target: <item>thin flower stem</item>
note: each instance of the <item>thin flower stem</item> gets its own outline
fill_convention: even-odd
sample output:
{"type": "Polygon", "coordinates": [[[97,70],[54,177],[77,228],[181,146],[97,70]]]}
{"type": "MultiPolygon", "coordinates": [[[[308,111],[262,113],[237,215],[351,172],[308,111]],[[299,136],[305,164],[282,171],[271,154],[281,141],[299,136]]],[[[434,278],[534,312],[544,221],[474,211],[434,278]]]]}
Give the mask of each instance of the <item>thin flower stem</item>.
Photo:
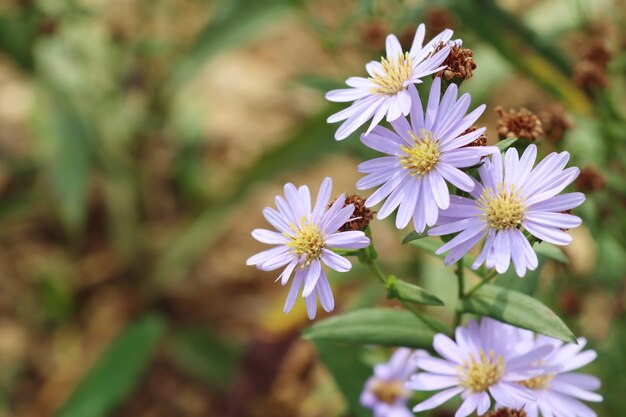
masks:
{"type": "MultiPolygon", "coordinates": [[[[461,302],[462,299],[465,298],[464,287],[464,261],[462,257],[457,263],[457,267],[456,272],[458,284],[458,302],[461,302]]],[[[460,324],[463,313],[457,308],[455,312],[454,320],[453,325],[453,331],[460,324]]]]}
{"type": "Polygon", "coordinates": [[[375,276],[379,279],[382,284],[387,285],[388,281],[387,277],[378,264],[375,260],[368,257],[367,256],[365,264],[371,269],[375,276]]]}
{"type": "MultiPolygon", "coordinates": [[[[361,263],[366,265],[386,288],[388,288],[389,282],[388,277],[382,270],[376,260],[369,255],[376,252],[374,248],[361,249],[361,253],[358,258],[361,263]]],[[[441,332],[441,328],[438,328],[429,321],[425,319],[421,312],[418,311],[408,303],[401,299],[396,298],[401,304],[417,318],[430,328],[437,333],[441,332]]],[[[369,245],[373,245],[372,241],[369,245]]]]}
{"type": "Polygon", "coordinates": [[[497,271],[496,273],[495,269],[488,272],[481,282],[472,288],[466,293],[464,298],[466,298],[472,295],[473,294],[484,285],[490,282],[497,276],[497,271]]]}

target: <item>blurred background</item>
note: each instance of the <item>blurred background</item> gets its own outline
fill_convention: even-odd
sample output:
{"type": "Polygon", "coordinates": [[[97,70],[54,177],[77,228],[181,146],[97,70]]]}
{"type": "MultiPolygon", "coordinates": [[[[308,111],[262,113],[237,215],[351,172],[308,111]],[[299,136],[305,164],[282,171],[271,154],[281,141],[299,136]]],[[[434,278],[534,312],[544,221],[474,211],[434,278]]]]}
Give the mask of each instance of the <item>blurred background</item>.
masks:
{"type": "MultiPolygon", "coordinates": [[[[395,33],[407,47],[419,22],[426,22],[427,38],[450,26],[473,52],[477,68],[460,89],[472,93],[474,107],[484,102],[489,106],[480,122],[488,127],[488,142],[497,143],[499,128],[495,107],[531,109],[542,122],[540,153],[567,149],[582,172],[575,186],[589,197],[575,213],[584,218],[562,260],[547,260],[542,268],[521,280],[509,275],[499,282],[537,296],[561,315],[576,334],[587,337],[600,356],[588,369],[602,379],[605,402],[594,406],[600,416],[624,415],[626,384],[626,5],[622,0],[497,0],[430,1],[406,0],[1,0],[0,5],[0,416],[26,417],[369,416],[354,403],[373,362],[385,359],[387,351],[313,345],[298,335],[309,323],[300,300],[289,316],[281,313],[287,289],[274,283],[275,275],[244,266],[246,258],[264,248],[248,235],[254,227],[267,227],[261,213],[288,180],[316,189],[325,175],[333,176],[336,193],[354,191],[357,163],[372,156],[355,136],[337,144],[325,118],[342,107],[324,101],[325,91],[341,86],[347,76],[364,76],[364,62],[381,57],[386,33],[395,33]]],[[[448,304],[430,311],[448,321],[454,308],[454,273],[436,259],[399,243],[405,234],[386,221],[372,225],[385,269],[424,286],[448,304]]],[[[374,305],[391,305],[376,280],[357,265],[349,274],[331,275],[339,312],[374,305]]],[[[443,408],[431,416],[452,416],[443,408]]]]}

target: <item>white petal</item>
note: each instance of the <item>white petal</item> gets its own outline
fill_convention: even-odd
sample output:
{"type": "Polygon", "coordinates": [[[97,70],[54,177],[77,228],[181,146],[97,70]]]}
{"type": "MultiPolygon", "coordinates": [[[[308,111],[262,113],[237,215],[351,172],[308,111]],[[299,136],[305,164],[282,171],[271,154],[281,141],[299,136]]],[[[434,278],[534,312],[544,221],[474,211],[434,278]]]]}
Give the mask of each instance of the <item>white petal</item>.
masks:
{"type": "Polygon", "coordinates": [[[348,102],[360,99],[371,94],[371,92],[365,89],[359,88],[348,88],[346,89],[340,89],[332,90],[326,93],[325,98],[330,101],[335,102],[348,102]]]}
{"type": "Polygon", "coordinates": [[[308,318],[312,320],[315,318],[316,314],[316,306],[317,302],[316,297],[316,293],[314,293],[305,298],[306,307],[307,311],[308,318]]]}
{"type": "Polygon", "coordinates": [[[511,257],[511,244],[507,233],[503,233],[503,231],[501,231],[496,234],[496,238],[494,244],[494,250],[496,271],[502,275],[508,268],[510,263],[511,257]]]}
{"type": "Polygon", "coordinates": [[[474,188],[474,182],[471,177],[462,171],[452,166],[441,162],[436,165],[436,169],[445,179],[456,187],[462,190],[467,192],[471,192],[474,188]]]}
{"type": "Polygon", "coordinates": [[[284,312],[287,313],[290,311],[294,304],[303,282],[304,276],[305,275],[303,270],[297,270],[289,292],[286,301],[284,308],[284,312]]]}
{"type": "Polygon", "coordinates": [[[387,61],[396,61],[403,53],[400,43],[395,35],[389,34],[386,39],[386,45],[387,61]]]}
{"type": "Polygon", "coordinates": [[[411,377],[411,378],[406,384],[407,388],[418,391],[427,391],[438,390],[458,385],[458,379],[456,376],[432,374],[428,373],[417,373],[411,377]]]}
{"type": "Polygon", "coordinates": [[[327,247],[333,248],[348,249],[355,249],[369,245],[369,238],[361,231],[347,231],[345,232],[338,232],[328,236],[325,241],[327,247]]]}
{"type": "Polygon", "coordinates": [[[330,198],[332,191],[332,181],[330,177],[325,177],[321,184],[317,197],[316,203],[312,213],[312,217],[315,222],[319,222],[325,210],[327,209],[330,198]]]}
{"type": "Polygon", "coordinates": [[[441,77],[436,77],[433,82],[431,87],[428,101],[427,105],[425,121],[425,129],[431,132],[434,123],[436,119],[439,106],[441,89],[441,77]]]}
{"type": "Polygon", "coordinates": [[[415,85],[411,85],[407,88],[411,97],[411,105],[410,116],[412,131],[417,132],[424,127],[424,114],[420,98],[417,90],[415,85]]]}
{"type": "Polygon", "coordinates": [[[473,413],[475,409],[476,409],[481,398],[479,394],[470,394],[464,401],[460,407],[455,414],[455,417],[466,417],[473,413]]]}
{"type": "Polygon", "coordinates": [[[324,263],[331,268],[339,272],[346,272],[351,269],[352,265],[347,259],[329,250],[324,248],[323,251],[322,258],[321,258],[324,263]]]}
{"type": "Polygon", "coordinates": [[[437,353],[444,358],[459,364],[463,362],[464,358],[463,354],[459,349],[457,344],[451,339],[447,336],[442,334],[435,334],[433,341],[433,346],[437,353]]]}
{"type": "Polygon", "coordinates": [[[426,176],[430,183],[430,188],[432,192],[433,197],[437,205],[440,209],[444,210],[448,208],[450,202],[450,198],[449,191],[443,178],[436,170],[429,172],[426,176]]]}
{"type": "Polygon", "coordinates": [[[305,273],[306,273],[305,282],[303,293],[303,297],[307,297],[313,292],[318,281],[321,273],[321,264],[319,260],[315,260],[309,264],[309,266],[304,269],[305,273]]]}
{"type": "Polygon", "coordinates": [[[322,271],[316,289],[318,295],[323,309],[327,312],[331,312],[334,308],[334,299],[331,288],[329,284],[328,279],[322,269],[322,271]]]}
{"type": "Polygon", "coordinates": [[[413,412],[417,413],[423,411],[432,409],[437,407],[444,403],[456,395],[462,392],[464,388],[451,388],[440,392],[434,395],[428,399],[418,404],[413,408],[413,412]]]}
{"type": "Polygon", "coordinates": [[[556,228],[546,227],[529,220],[522,220],[522,226],[527,229],[529,233],[542,240],[558,245],[566,245],[570,243],[572,239],[569,235],[561,230],[556,228]]]}

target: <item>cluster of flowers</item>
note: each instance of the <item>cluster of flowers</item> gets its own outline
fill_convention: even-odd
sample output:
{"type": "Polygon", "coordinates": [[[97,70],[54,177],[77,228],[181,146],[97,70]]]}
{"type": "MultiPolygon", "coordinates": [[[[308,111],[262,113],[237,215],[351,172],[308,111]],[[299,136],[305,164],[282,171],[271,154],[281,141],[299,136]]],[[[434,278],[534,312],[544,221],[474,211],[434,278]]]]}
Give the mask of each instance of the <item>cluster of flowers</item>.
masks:
{"type": "MultiPolygon", "coordinates": [[[[520,278],[539,264],[531,242],[540,240],[559,245],[569,244],[572,238],[564,231],[579,226],[581,219],[568,213],[586,199],[582,193],[560,194],[579,174],[578,167],[565,168],[570,156],[567,152],[552,153],[536,164],[537,146],[529,145],[520,156],[514,147],[501,154],[498,147],[487,146],[481,138],[486,129],[474,125],[485,109],[485,104],[468,113],[471,99],[468,93],[459,96],[457,84],[441,81],[450,49],[461,47],[461,40],[451,40],[453,32],[447,29],[424,45],[425,27],[420,24],[410,50],[404,53],[395,35],[386,38],[386,57],[366,65],[369,78],[351,77],[345,81],[349,88],[328,92],[327,100],[354,103],[328,118],[329,123],[343,121],[335,136],[338,141],[347,137],[371,119],[368,130],[360,136],[362,144],[385,155],[359,164],[358,171],[366,175],[355,184],[358,190],[377,188],[365,201],[366,208],[383,203],[376,216],[382,219],[397,211],[395,226],[403,230],[411,221],[416,232],[434,236],[453,235],[437,250],[437,254],[447,253],[445,265],[453,264],[482,242],[482,248],[471,267],[476,269],[483,265],[502,274],[512,266],[520,278]],[[427,75],[435,75],[424,109],[416,87],[427,75]],[[392,129],[378,125],[385,117],[392,129]]],[[[483,317],[480,324],[470,320],[467,328],[456,328],[456,342],[441,333],[434,338],[434,349],[443,359],[434,358],[425,352],[399,348],[388,363],[377,366],[362,395],[362,404],[374,410],[375,417],[400,417],[412,415],[405,406],[411,391],[444,390],[413,408],[415,412],[431,409],[459,394],[464,400],[455,417],[487,413],[494,398],[497,407],[523,408],[530,417],[536,417],[540,411],[544,417],[595,417],[595,413],[578,400],[600,401],[601,397],[593,392],[600,384],[595,377],[569,372],[595,359],[595,351],[580,352],[586,342],[582,338],[577,345],[568,344],[483,317]]],[[[322,265],[343,273],[353,266],[340,252],[366,248],[371,242],[362,230],[346,230],[345,225],[355,221],[355,208],[343,194],[333,200],[331,178],[322,181],[314,206],[308,186],[284,185],[284,196],[275,197],[276,208],[266,207],[263,215],[276,230],[255,229],[252,237],[274,247],[248,258],[247,263],[267,272],[284,267],[277,279],[283,286],[292,281],[284,309],[288,313],[300,293],[305,298],[308,316],[315,318],[318,298],[325,311],[334,310],[333,294],[322,265]]]]}
{"type": "Polygon", "coordinates": [[[596,359],[596,352],[592,350],[583,351],[587,340],[579,338],[577,344],[567,344],[547,336],[539,335],[485,317],[479,323],[471,320],[466,327],[458,327],[455,334],[456,342],[442,334],[435,335],[433,348],[442,358],[437,358],[424,351],[401,348],[395,351],[388,363],[376,365],[374,375],[367,381],[361,396],[362,405],[374,411],[374,417],[408,417],[413,416],[406,405],[412,391],[441,391],[413,407],[415,413],[435,408],[460,394],[462,402],[454,417],[465,417],[476,411],[481,416],[491,408],[491,395],[496,403],[496,407],[520,411],[506,415],[537,417],[540,413],[545,417],[596,417],[596,413],[579,400],[598,402],[603,398],[595,392],[600,386],[600,382],[595,376],[572,372],[596,359]]]}
{"type": "MultiPolygon", "coordinates": [[[[586,199],[582,193],[559,194],[580,174],[577,167],[564,168],[570,158],[567,152],[551,153],[534,167],[537,154],[536,145],[530,145],[520,157],[516,149],[510,148],[503,157],[495,146],[472,146],[486,129],[473,126],[486,107],[481,105],[467,115],[471,99],[467,93],[459,97],[456,84],[449,84],[442,93],[442,78],[434,78],[424,111],[415,84],[421,83],[424,76],[438,73],[447,67],[443,64],[451,47],[461,45],[461,40],[450,40],[453,32],[447,29],[423,46],[425,25],[419,25],[410,51],[403,53],[397,37],[389,35],[386,41],[386,58],[365,65],[370,78],[351,77],[345,83],[352,88],[329,91],[327,98],[333,101],[354,101],[352,105],[330,117],[329,122],[345,120],[335,135],[338,140],[345,138],[371,118],[372,122],[361,140],[363,144],[386,155],[361,163],[357,169],[365,175],[355,186],[361,190],[377,188],[364,203],[369,208],[386,200],[376,215],[381,220],[397,210],[396,225],[401,230],[412,220],[415,231],[435,236],[457,234],[438,249],[437,254],[448,252],[444,262],[448,265],[455,263],[484,239],[482,250],[471,267],[475,270],[483,264],[503,274],[512,263],[519,277],[539,265],[525,232],[543,241],[559,245],[569,244],[571,237],[563,231],[579,226],[581,219],[566,212],[580,205],[586,199]],[[478,170],[479,182],[466,171],[479,165],[478,170]],[[377,125],[385,115],[393,130],[377,125]],[[450,193],[450,186],[467,193],[466,197],[450,193]]],[[[334,305],[332,293],[321,263],[339,272],[349,271],[351,263],[331,249],[359,249],[368,246],[369,240],[362,231],[338,231],[353,216],[354,204],[344,204],[346,196],[340,195],[331,206],[331,180],[327,177],[322,184],[313,210],[308,186],[297,188],[292,184],[285,185],[284,197],[276,197],[276,209],[266,208],[263,215],[278,232],[258,229],[251,234],[259,241],[276,246],[249,258],[247,264],[269,271],[285,267],[278,279],[284,285],[294,276],[285,307],[285,313],[291,309],[301,288],[309,316],[314,319],[318,295],[324,310],[331,311],[334,305]]]]}

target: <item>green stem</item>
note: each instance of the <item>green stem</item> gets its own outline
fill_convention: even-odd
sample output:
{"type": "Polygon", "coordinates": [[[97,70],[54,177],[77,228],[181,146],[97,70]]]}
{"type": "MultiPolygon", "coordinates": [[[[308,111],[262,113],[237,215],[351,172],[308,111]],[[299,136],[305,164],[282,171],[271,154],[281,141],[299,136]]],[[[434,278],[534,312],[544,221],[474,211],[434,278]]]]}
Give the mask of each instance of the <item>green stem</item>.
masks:
{"type": "MultiPolygon", "coordinates": [[[[374,247],[370,248],[361,249],[361,253],[358,258],[362,264],[365,264],[374,274],[385,287],[388,288],[389,280],[386,274],[382,270],[377,262],[370,254],[372,253],[376,253],[374,247]]],[[[442,329],[436,327],[429,321],[425,319],[421,312],[418,311],[403,300],[399,299],[398,300],[401,304],[417,318],[430,328],[437,333],[440,333],[442,329]]],[[[369,244],[373,246],[373,242],[369,244]]]]}
{"type": "Polygon", "coordinates": [[[378,264],[375,260],[368,257],[367,256],[365,263],[379,280],[382,284],[387,285],[388,283],[388,279],[387,277],[378,264]]]}
{"type": "MultiPolygon", "coordinates": [[[[465,297],[464,288],[464,263],[462,257],[457,263],[457,267],[456,271],[458,286],[458,298],[459,302],[465,297]]],[[[452,331],[460,324],[463,313],[459,310],[457,305],[455,313],[452,331]]]]}
{"type": "Polygon", "coordinates": [[[489,271],[485,276],[481,282],[472,288],[465,294],[465,298],[470,296],[473,294],[484,285],[490,282],[497,276],[497,273],[494,268],[494,270],[489,271]]]}

